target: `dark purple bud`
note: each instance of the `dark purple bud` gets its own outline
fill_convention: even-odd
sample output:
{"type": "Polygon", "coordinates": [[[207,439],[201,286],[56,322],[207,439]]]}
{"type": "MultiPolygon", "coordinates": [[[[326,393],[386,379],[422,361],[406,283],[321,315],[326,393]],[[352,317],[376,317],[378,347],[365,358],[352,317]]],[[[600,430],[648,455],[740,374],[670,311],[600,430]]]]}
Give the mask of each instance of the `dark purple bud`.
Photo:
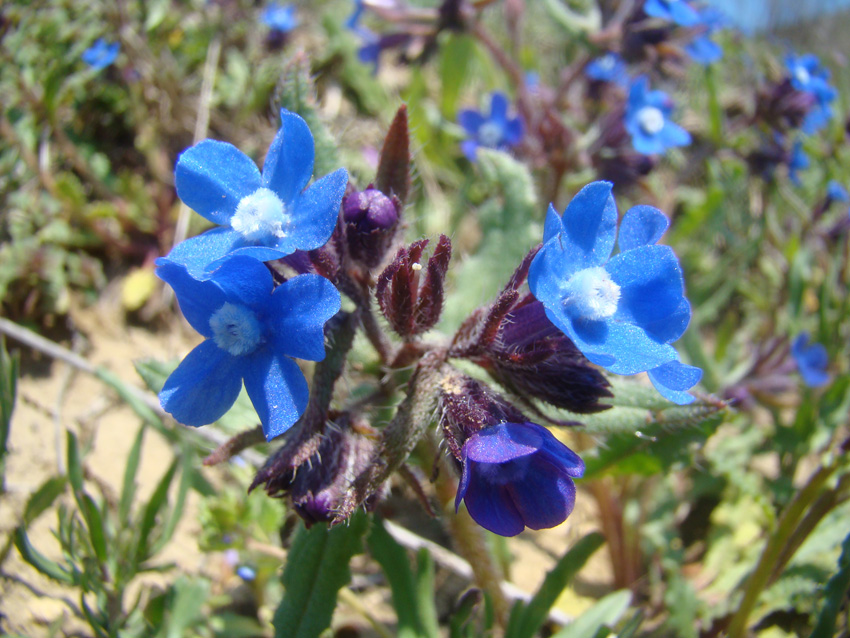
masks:
{"type": "MultiPolygon", "coordinates": [[[[359,433],[355,430],[369,429],[365,424],[353,424],[349,414],[336,414],[333,423],[328,423],[324,432],[288,449],[286,444],[258,473],[250,489],[262,484],[271,497],[289,497],[294,509],[308,526],[318,522],[329,522],[335,519],[338,511],[351,509],[355,500],[353,481],[373,460],[376,449],[375,439],[359,433]]],[[[364,500],[367,510],[375,506],[379,496],[375,493],[364,500]]]]}
{"type": "Polygon", "coordinates": [[[793,87],[790,79],[786,78],[782,81],[771,85],[757,94],[755,118],[767,124],[772,129],[783,131],[800,128],[806,116],[817,104],[817,97],[811,92],[797,90],[793,87]]]}
{"type": "Polygon", "coordinates": [[[423,267],[420,261],[424,247],[428,244],[428,239],[415,242],[406,248],[401,248],[392,262],[378,277],[375,294],[380,308],[395,332],[407,339],[426,331],[436,324],[441,314],[444,295],[444,281],[451,255],[451,244],[446,236],[441,235],[434,252],[427,264],[424,276],[422,276],[423,267]]]}
{"type": "Polygon", "coordinates": [[[371,187],[363,191],[352,191],[343,200],[343,219],[345,223],[345,235],[348,254],[351,259],[364,265],[368,268],[373,268],[382,262],[387,251],[392,245],[398,224],[401,205],[396,197],[390,198],[380,191],[371,187]]]}

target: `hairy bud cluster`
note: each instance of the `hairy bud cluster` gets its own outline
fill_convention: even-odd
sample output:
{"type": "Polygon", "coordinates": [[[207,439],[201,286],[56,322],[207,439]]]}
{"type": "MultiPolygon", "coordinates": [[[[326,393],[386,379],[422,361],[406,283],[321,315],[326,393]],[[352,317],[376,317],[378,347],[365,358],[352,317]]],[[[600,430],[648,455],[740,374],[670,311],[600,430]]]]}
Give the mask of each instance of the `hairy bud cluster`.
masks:
{"type": "Polygon", "coordinates": [[[433,327],[439,319],[443,307],[445,278],[451,256],[451,242],[445,235],[441,235],[432,255],[425,266],[421,263],[422,253],[429,240],[421,240],[400,249],[391,263],[380,275],[377,282],[375,293],[380,309],[395,332],[407,340],[433,327]]]}

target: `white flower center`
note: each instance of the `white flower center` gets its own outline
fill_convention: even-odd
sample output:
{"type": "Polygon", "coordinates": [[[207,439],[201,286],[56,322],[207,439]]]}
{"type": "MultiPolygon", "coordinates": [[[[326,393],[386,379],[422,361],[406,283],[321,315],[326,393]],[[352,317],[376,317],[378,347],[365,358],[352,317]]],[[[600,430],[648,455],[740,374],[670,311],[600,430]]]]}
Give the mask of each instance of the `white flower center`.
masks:
{"type": "Polygon", "coordinates": [[[609,53],[599,59],[597,63],[600,69],[607,71],[613,70],[615,66],[615,59],[613,55],[609,53]]]}
{"type": "Polygon", "coordinates": [[[244,306],[226,303],[211,316],[209,324],[213,334],[213,339],[217,346],[235,356],[240,356],[253,352],[262,341],[262,332],[261,325],[253,311],[244,306]]]}
{"type": "Polygon", "coordinates": [[[478,129],[478,138],[480,144],[487,147],[496,148],[502,140],[502,127],[496,123],[490,122],[486,122],[478,129]]]}
{"type": "Polygon", "coordinates": [[[231,221],[231,227],[243,236],[247,242],[265,244],[284,237],[291,218],[287,213],[285,205],[275,193],[268,188],[262,187],[251,194],[243,198],[239,203],[231,221]]]}
{"type": "Polygon", "coordinates": [[[651,106],[645,106],[639,110],[636,116],[637,121],[642,130],[649,135],[655,135],[664,127],[664,115],[658,108],[651,106]]]}
{"type": "Polygon", "coordinates": [[[810,81],[811,77],[809,72],[806,68],[801,65],[797,65],[794,70],[794,75],[798,82],[803,85],[807,85],[810,81]]]}
{"type": "Polygon", "coordinates": [[[593,267],[579,271],[572,276],[567,283],[565,289],[564,303],[570,313],[578,317],[590,320],[600,320],[611,316],[616,312],[620,295],[620,287],[612,281],[608,272],[602,267],[593,267]]]}

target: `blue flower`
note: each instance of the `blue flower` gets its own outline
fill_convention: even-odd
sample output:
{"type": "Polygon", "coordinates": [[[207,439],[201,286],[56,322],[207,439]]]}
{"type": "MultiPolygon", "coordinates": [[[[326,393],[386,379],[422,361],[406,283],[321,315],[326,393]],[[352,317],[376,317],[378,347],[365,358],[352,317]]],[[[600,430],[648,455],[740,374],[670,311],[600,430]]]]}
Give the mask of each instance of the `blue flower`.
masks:
{"type": "Polygon", "coordinates": [[[291,31],[299,24],[295,14],[296,10],[295,6],[291,5],[283,5],[276,3],[270,3],[264,10],[261,16],[261,21],[273,31],[281,33],[287,33],[291,31]]]}
{"type": "Polygon", "coordinates": [[[458,120],[461,125],[471,137],[460,144],[463,152],[470,161],[475,161],[477,156],[477,150],[479,146],[498,149],[503,149],[514,146],[520,142],[523,135],[523,127],[522,120],[518,117],[508,118],[507,114],[509,104],[507,96],[503,93],[497,91],[492,93],[490,115],[486,117],[478,111],[467,109],[461,111],[458,115],[458,120]]]}
{"type": "Polygon", "coordinates": [[[804,383],[810,387],[820,387],[829,383],[831,378],[827,371],[828,357],[826,349],[822,344],[816,343],[809,344],[809,334],[804,332],[796,337],[791,346],[791,352],[804,383]]]}
{"type": "Polygon", "coordinates": [[[93,45],[84,51],[81,57],[84,62],[95,70],[100,70],[113,64],[117,57],[120,50],[120,43],[116,42],[111,44],[102,38],[95,41],[93,45]]]}
{"type": "Polygon", "coordinates": [[[831,180],[827,186],[827,196],[831,201],[846,202],[850,201],[850,195],[844,186],[835,180],[831,180]]]}
{"type": "Polygon", "coordinates": [[[700,17],[698,13],[689,3],[684,0],[646,0],[643,7],[644,12],[650,16],[665,19],[673,22],[681,26],[688,27],[694,26],[700,23],[700,17]]]}
{"type": "Polygon", "coordinates": [[[585,69],[585,74],[588,78],[599,81],[608,82],[624,86],[628,86],[628,76],[625,64],[617,53],[609,52],[602,56],[594,59],[589,63],[585,69]]]}
{"type": "Polygon", "coordinates": [[[239,577],[243,580],[247,582],[252,581],[256,579],[256,571],[252,567],[245,565],[239,566],[236,572],[239,577]]]}
{"type": "Polygon", "coordinates": [[[684,48],[692,60],[702,65],[707,65],[717,61],[722,58],[723,48],[711,39],[711,35],[726,25],[726,18],[721,12],[711,7],[705,7],[699,11],[700,24],[696,25],[701,32],[688,44],[684,48]]]}
{"type": "Polygon", "coordinates": [[[585,186],[571,201],[561,217],[550,204],[545,224],[543,245],[530,266],[528,279],[531,292],[545,306],[547,318],[568,336],[590,361],[614,373],[628,375],[646,371],[661,394],[677,404],[694,400],[685,391],[700,379],[701,370],[679,363],[677,352],[670,344],[683,334],[690,320],[690,304],[684,296],[684,282],[678,259],[670,247],[655,245],[669,226],[668,219],[658,210],[649,206],[635,206],[624,215],[617,238],[617,209],[610,182],[597,181],[585,186]],[[619,253],[610,257],[616,241],[619,253]]]}
{"type": "Polygon", "coordinates": [[[354,0],[354,9],[351,15],[347,19],[344,24],[345,27],[353,31],[357,32],[359,28],[359,22],[364,10],[363,0],[354,0]]]}
{"type": "Polygon", "coordinates": [[[625,112],[625,126],[631,137],[635,150],[645,155],[660,153],[671,147],[690,145],[691,138],[689,133],[669,119],[673,106],[672,101],[666,93],[656,90],[649,90],[649,82],[645,76],[640,76],[632,83],[625,112]]]}
{"type": "Polygon", "coordinates": [[[808,112],[801,127],[804,132],[810,134],[815,132],[824,126],[833,115],[829,104],[836,98],[836,91],[829,83],[830,73],[828,69],[822,66],[817,56],[810,54],[799,56],[789,54],[785,59],[786,68],[790,75],[791,84],[794,89],[812,94],[816,99],[816,105],[808,112]]]}
{"type": "Polygon", "coordinates": [[[581,477],[584,472],[584,463],[578,455],[555,438],[545,427],[532,423],[513,423],[505,422],[481,430],[471,435],[462,446],[463,471],[455,503],[457,509],[463,499],[471,517],[481,526],[501,536],[515,536],[527,527],[535,530],[557,526],[569,516],[574,507],[576,490],[572,479],[581,477]]]}
{"type": "Polygon", "coordinates": [[[262,174],[251,159],[231,144],[207,139],[180,154],[175,170],[177,195],[191,208],[220,227],[184,241],[174,247],[168,257],[172,261],[183,264],[195,277],[215,268],[219,260],[229,254],[243,254],[265,261],[285,257],[297,250],[312,250],[325,244],[336,226],[339,209],[348,179],[346,170],[340,169],[320,179],[305,189],[312,175],[314,156],[313,138],[305,121],[296,114],[281,109],[282,124],[266,156],[262,174]]]}
{"type": "Polygon", "coordinates": [[[204,279],[195,278],[185,266],[163,258],[157,260],[156,275],[173,287],[184,317],[206,339],[187,355],[167,380],[159,396],[162,407],[182,424],[200,426],[214,422],[227,412],[237,398],[243,383],[260,419],[266,439],[270,440],[286,431],[303,413],[309,398],[308,385],[294,358],[318,361],[325,357],[323,326],[340,309],[340,294],[328,280],[313,274],[299,275],[274,288],[272,275],[266,266],[252,257],[237,254],[227,259],[204,279]]]}

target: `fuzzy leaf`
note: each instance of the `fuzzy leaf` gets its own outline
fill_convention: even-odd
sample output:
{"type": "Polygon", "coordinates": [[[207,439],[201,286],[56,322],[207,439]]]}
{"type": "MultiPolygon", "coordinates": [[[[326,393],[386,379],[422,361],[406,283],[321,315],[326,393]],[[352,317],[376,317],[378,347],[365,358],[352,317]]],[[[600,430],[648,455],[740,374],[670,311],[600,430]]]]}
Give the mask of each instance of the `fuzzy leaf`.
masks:
{"type": "Polygon", "coordinates": [[[403,206],[407,199],[410,181],[410,163],[409,134],[407,112],[406,106],[402,105],[398,110],[388,131],[381,153],[375,183],[376,188],[388,196],[396,195],[403,206]]]}

